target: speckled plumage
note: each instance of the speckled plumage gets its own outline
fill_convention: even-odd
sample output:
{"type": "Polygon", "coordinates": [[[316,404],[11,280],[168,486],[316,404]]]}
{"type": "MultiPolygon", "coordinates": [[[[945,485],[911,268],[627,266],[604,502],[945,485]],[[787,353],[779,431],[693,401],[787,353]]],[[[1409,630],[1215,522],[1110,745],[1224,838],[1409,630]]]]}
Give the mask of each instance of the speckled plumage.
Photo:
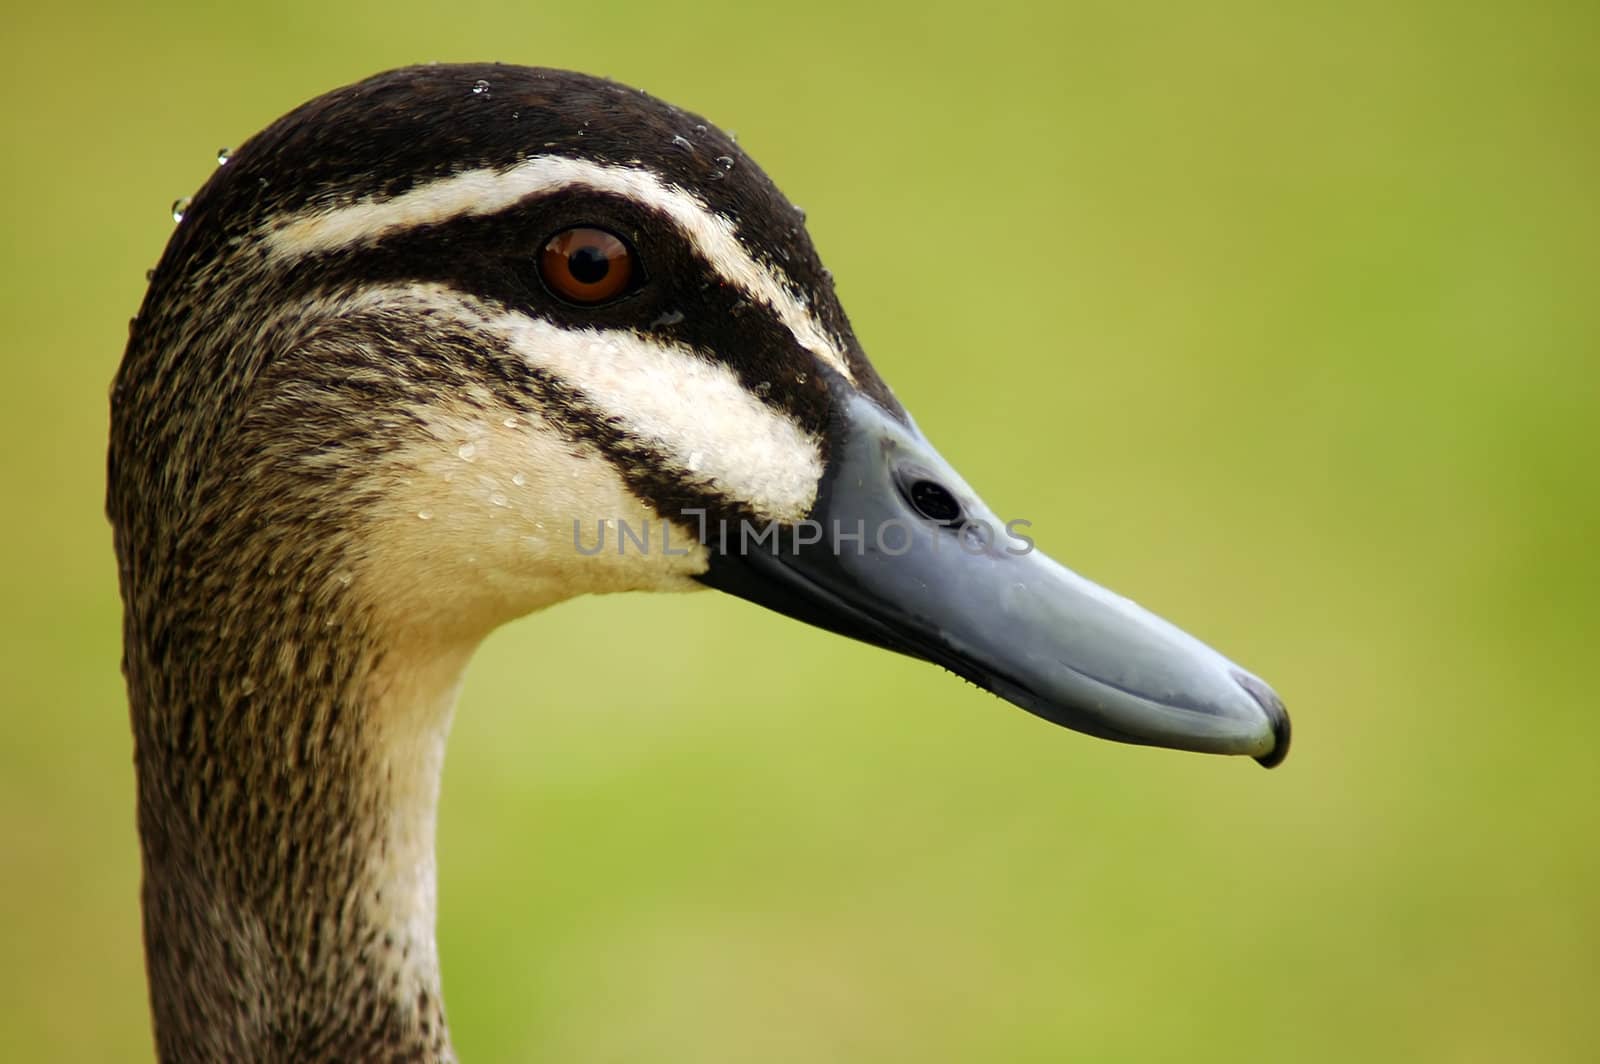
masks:
{"type": "Polygon", "coordinates": [[[311,101],[248,142],[195,196],[157,267],[113,389],[107,492],[124,601],[125,667],[135,745],[147,958],[157,1049],[163,1061],[450,1061],[435,944],[434,828],[443,755],[461,674],[478,642],[501,622],[581,593],[716,587],[824,628],[939,664],[1044,718],[1102,738],[1281,762],[1289,746],[1289,716],[1269,687],[1196,639],[1032,550],[1001,549],[998,518],[917,430],[864,358],[796,211],[730,139],[691,115],[623,86],[582,75],[479,64],[395,70],[311,101]],[[580,306],[540,268],[552,238],[594,228],[633,256],[642,281],[580,306]],[[678,549],[584,551],[577,529],[598,522],[673,522],[678,549]],[[725,544],[722,521],[765,524],[767,547],[725,544]]]}
{"type": "MultiPolygon", "coordinates": [[[[410,682],[397,656],[435,634],[408,626],[378,574],[395,554],[375,532],[388,501],[415,481],[418,448],[444,447],[433,411],[442,405],[490,424],[525,418],[575,454],[603,455],[646,506],[666,515],[689,505],[740,516],[741,502],[661,463],[652,446],[497,344],[428,305],[353,306],[366,286],[431,281],[570,327],[596,321],[724,355],[753,394],[819,434],[831,414],[823,375],[763,311],[707,277],[706,265],[637,205],[579,192],[485,218],[466,218],[287,263],[271,262],[261,239],[283,217],[399,192],[467,168],[504,166],[545,151],[647,168],[692,188],[802,295],[846,352],[863,388],[898,409],[861,354],[795,211],[731,140],[699,119],[620,85],[578,75],[497,66],[416,68],[385,74],[304,105],[243,146],[194,199],[158,266],[113,390],[108,499],[125,603],[125,667],[136,747],[146,940],[156,1037],[162,1060],[450,1060],[431,932],[384,922],[383,850],[394,831],[394,781],[387,689],[410,682]],[[662,284],[629,305],[580,311],[547,298],[527,271],[541,235],[599,211],[638,243],[662,284]]],[[[445,624],[464,645],[510,614],[541,601],[506,602],[445,624]]],[[[418,577],[390,569],[397,587],[418,577]]]]}

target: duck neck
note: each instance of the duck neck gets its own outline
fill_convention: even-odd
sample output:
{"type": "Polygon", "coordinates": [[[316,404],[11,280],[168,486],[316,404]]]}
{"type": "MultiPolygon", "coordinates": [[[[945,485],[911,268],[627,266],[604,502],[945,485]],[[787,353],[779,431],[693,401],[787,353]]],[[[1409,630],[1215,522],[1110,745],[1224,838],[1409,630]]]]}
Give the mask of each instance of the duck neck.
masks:
{"type": "Polygon", "coordinates": [[[147,640],[129,639],[128,671],[137,750],[146,952],[157,1044],[161,1059],[454,1059],[443,1015],[435,935],[435,821],[444,749],[460,678],[473,644],[419,652],[419,640],[379,639],[353,622],[308,619],[263,639],[258,625],[240,625],[237,645],[229,645],[229,625],[188,628],[179,620],[147,640]]]}

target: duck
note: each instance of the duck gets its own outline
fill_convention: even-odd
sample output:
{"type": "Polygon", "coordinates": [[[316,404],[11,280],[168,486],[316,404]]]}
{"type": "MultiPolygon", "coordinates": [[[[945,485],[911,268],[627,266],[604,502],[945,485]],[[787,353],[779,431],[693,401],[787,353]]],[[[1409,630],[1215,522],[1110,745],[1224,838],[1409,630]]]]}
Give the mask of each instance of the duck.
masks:
{"type": "Polygon", "coordinates": [[[717,589],[818,627],[936,665],[1048,721],[1103,739],[1280,763],[1289,748],[1289,715],[1271,686],[1188,634],[1049,558],[1019,522],[1002,522],[930,443],[864,354],[798,211],[730,136],[703,118],[615,81],[574,72],[496,64],[439,64],[391,70],[320,96],[282,116],[230,155],[186,205],[153,272],[112,388],[106,503],[118,564],[142,865],[143,938],[155,1048],[161,1061],[453,1060],[436,947],[435,822],[447,737],[464,670],[484,636],[508,621],[588,593],[717,589]]]}

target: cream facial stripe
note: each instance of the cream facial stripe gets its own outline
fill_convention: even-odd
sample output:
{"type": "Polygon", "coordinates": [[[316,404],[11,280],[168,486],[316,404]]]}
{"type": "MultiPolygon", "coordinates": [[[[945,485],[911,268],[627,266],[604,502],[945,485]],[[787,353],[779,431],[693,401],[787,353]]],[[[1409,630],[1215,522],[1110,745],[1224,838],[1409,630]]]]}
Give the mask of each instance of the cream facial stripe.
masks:
{"type": "Polygon", "coordinates": [[[490,306],[441,284],[419,284],[362,290],[357,300],[375,306],[415,306],[452,317],[473,329],[498,335],[510,350],[580,394],[625,431],[652,446],[686,478],[703,482],[766,518],[788,522],[803,518],[815,501],[824,466],[820,442],[790,417],[753,396],[727,365],[700,357],[691,348],[644,337],[629,331],[565,328],[544,320],[490,306]]]}
{"type": "Polygon", "coordinates": [[[505,170],[480,169],[465,171],[426,184],[389,199],[368,199],[271,223],[264,238],[272,256],[281,260],[377,241],[404,230],[466,216],[482,216],[500,212],[528,198],[567,189],[580,188],[623,196],[667,216],[720,275],[753,299],[769,307],[802,346],[854,384],[847,360],[797,295],[773,269],[758,261],[737,238],[734,225],[691,193],[647,171],[561,156],[538,156],[505,170]]]}

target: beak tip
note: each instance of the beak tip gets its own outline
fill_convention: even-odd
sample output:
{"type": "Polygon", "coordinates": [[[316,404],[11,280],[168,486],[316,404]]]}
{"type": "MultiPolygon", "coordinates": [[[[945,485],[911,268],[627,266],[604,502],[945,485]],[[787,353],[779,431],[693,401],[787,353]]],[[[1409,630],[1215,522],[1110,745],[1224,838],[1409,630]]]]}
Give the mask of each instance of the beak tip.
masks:
{"type": "Polygon", "coordinates": [[[1235,679],[1255,701],[1266,715],[1271,728],[1274,741],[1271,749],[1264,754],[1256,755],[1254,759],[1265,768],[1274,768],[1283,762],[1288,754],[1291,742],[1291,722],[1285,705],[1273,690],[1261,680],[1241,670],[1236,670],[1233,675],[1235,679]]]}

